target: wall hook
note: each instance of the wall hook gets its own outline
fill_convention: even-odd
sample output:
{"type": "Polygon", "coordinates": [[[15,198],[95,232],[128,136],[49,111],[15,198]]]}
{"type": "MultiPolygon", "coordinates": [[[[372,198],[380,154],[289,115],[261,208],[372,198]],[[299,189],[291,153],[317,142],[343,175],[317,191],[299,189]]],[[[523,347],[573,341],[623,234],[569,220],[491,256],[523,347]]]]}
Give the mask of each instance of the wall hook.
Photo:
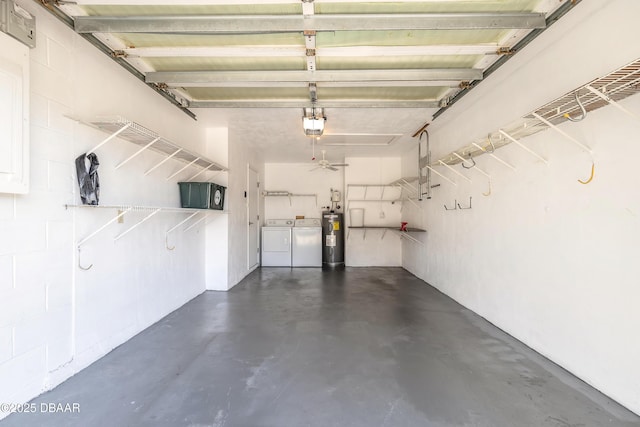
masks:
{"type": "Polygon", "coordinates": [[[83,267],[81,263],[81,250],[78,246],[78,267],[81,269],[86,271],[91,269],[93,266],[93,264],[91,264],[87,267],[83,267]]]}
{"type": "Polygon", "coordinates": [[[581,112],[581,116],[574,118],[573,118],[567,113],[563,114],[563,118],[564,117],[570,121],[574,122],[578,122],[582,120],[587,116],[587,112],[585,108],[581,102],[580,102],[578,94],[578,90],[577,89],[574,93],[574,98],[576,102],[580,108],[581,112]]]}
{"type": "Polygon", "coordinates": [[[496,149],[494,143],[492,139],[492,136],[490,132],[488,135],[488,141],[492,149],[493,150],[489,151],[485,148],[484,150],[485,152],[490,154],[494,153],[496,149]]]}
{"type": "Polygon", "coordinates": [[[446,210],[456,210],[458,208],[459,204],[458,205],[457,200],[454,200],[454,207],[452,208],[448,208],[445,203],[444,207],[445,209],[446,210]]]}
{"type": "Polygon", "coordinates": [[[488,192],[485,193],[485,192],[482,193],[484,197],[485,196],[490,196],[492,192],[492,185],[491,178],[489,175],[488,181],[489,187],[488,192]]]}
{"type": "Polygon", "coordinates": [[[168,241],[169,234],[167,233],[166,232],[165,239],[165,246],[167,250],[172,251],[175,249],[175,246],[171,246],[170,248],[168,241]]]}
{"type": "Polygon", "coordinates": [[[473,155],[469,154],[469,159],[473,162],[471,166],[466,166],[464,163],[464,161],[461,163],[462,167],[466,169],[470,169],[476,166],[476,162],[472,156],[473,155]]]}
{"type": "Polygon", "coordinates": [[[595,167],[595,163],[592,163],[591,172],[589,179],[585,181],[579,180],[578,181],[579,183],[584,184],[588,184],[592,181],[594,177],[595,167]]]}
{"type": "Polygon", "coordinates": [[[463,210],[468,209],[472,209],[472,198],[470,195],[469,202],[469,206],[467,207],[462,207],[458,202],[457,206],[458,208],[463,210]]]}

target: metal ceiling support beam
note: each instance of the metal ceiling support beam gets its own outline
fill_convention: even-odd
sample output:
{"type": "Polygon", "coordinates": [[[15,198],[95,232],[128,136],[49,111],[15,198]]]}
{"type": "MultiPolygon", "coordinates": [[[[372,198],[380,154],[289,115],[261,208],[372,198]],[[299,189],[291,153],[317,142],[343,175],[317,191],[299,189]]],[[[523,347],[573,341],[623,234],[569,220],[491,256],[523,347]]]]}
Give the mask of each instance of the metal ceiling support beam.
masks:
{"type": "Polygon", "coordinates": [[[146,83],[163,83],[174,86],[184,86],[195,85],[205,88],[209,83],[232,82],[346,82],[405,81],[417,81],[450,80],[461,81],[482,79],[482,70],[478,69],[409,69],[405,70],[327,70],[305,71],[281,71],[275,72],[253,71],[202,71],[170,72],[150,72],[146,74],[146,83]]]}
{"type": "MultiPolygon", "coordinates": [[[[555,23],[567,13],[580,3],[583,0],[571,0],[564,3],[546,19],[545,27],[534,29],[530,32],[512,48],[514,55],[503,55],[488,68],[485,71],[483,75],[485,79],[494,72],[507,61],[513,57],[548,28],[555,23]]],[[[474,82],[459,92],[442,108],[433,115],[432,120],[434,120],[442,114],[455,103],[467,94],[474,87],[476,82],[474,82]]]]}
{"type": "MultiPolygon", "coordinates": [[[[97,38],[91,34],[79,34],[100,51],[104,53],[121,66],[128,71],[138,79],[144,82],[146,77],[124,59],[120,57],[113,55],[113,50],[107,46],[97,38]]],[[[195,120],[197,119],[194,113],[189,110],[170,94],[166,91],[161,89],[156,85],[147,83],[147,86],[163,97],[190,117],[195,120]]],[[[74,20],[67,16],[51,3],[46,3],[35,0],[39,4],[60,21],[72,29],[74,29],[74,20]]]]}
{"type": "MultiPolygon", "coordinates": [[[[234,6],[241,5],[270,4],[299,4],[301,0],[183,0],[179,2],[181,6],[200,5],[230,5],[234,6]]],[[[109,0],[108,5],[151,5],[156,6],[161,5],[176,6],[176,0],[109,0]]],[[[77,0],[72,3],[80,5],[104,5],[106,0],[77,0]]],[[[444,0],[402,0],[403,3],[426,3],[441,2],[444,0]]],[[[314,0],[315,3],[344,3],[346,0],[314,0]]],[[[367,0],[367,3],[388,3],[390,0],[367,0]]]]}
{"type": "Polygon", "coordinates": [[[303,57],[308,49],[315,49],[316,56],[327,57],[348,57],[407,56],[456,55],[494,55],[501,48],[495,43],[472,45],[443,45],[421,46],[358,46],[315,48],[315,36],[311,45],[311,37],[305,36],[306,46],[217,46],[195,47],[147,47],[122,49],[122,53],[128,57],[303,57]]]}
{"type": "MultiPolygon", "coordinates": [[[[383,100],[379,101],[375,100],[363,100],[359,101],[316,101],[315,106],[319,108],[438,108],[440,103],[436,100],[412,101],[389,101],[383,100]]],[[[272,101],[256,100],[257,101],[245,100],[215,101],[192,101],[188,104],[190,108],[298,108],[309,107],[310,100],[288,101],[282,101],[276,100],[272,101]]]]}
{"type": "MultiPolygon", "coordinates": [[[[348,88],[365,87],[369,88],[392,87],[433,87],[458,88],[460,83],[455,80],[449,81],[435,80],[433,81],[385,81],[363,82],[323,82],[315,84],[319,88],[348,88]]],[[[288,87],[307,88],[309,83],[304,81],[298,82],[257,82],[235,81],[223,82],[211,82],[206,84],[196,83],[183,83],[179,85],[173,84],[167,85],[170,87],[179,87],[183,88],[194,87],[231,87],[254,88],[279,88],[288,87]]],[[[186,95],[182,97],[188,98],[186,95]]]]}
{"type": "Polygon", "coordinates": [[[381,31],[404,30],[501,29],[536,29],[545,28],[545,17],[543,13],[436,13],[424,14],[348,14],[342,15],[328,14],[307,16],[295,15],[199,15],[195,16],[179,15],[145,16],[75,16],[75,30],[80,33],[152,33],[175,34],[251,34],[301,32],[306,30],[325,31],[349,31],[376,30],[381,31]]]}

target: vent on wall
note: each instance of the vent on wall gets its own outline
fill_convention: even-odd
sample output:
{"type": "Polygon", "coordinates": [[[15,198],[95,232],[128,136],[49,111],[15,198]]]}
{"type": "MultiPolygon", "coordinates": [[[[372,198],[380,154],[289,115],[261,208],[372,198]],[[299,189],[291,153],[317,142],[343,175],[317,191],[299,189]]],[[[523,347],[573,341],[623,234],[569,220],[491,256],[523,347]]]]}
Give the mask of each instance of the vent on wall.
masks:
{"type": "Polygon", "coordinates": [[[395,143],[402,135],[400,134],[369,134],[352,133],[348,134],[326,134],[319,138],[317,140],[318,145],[331,146],[354,146],[358,147],[379,146],[389,146],[395,143]]]}

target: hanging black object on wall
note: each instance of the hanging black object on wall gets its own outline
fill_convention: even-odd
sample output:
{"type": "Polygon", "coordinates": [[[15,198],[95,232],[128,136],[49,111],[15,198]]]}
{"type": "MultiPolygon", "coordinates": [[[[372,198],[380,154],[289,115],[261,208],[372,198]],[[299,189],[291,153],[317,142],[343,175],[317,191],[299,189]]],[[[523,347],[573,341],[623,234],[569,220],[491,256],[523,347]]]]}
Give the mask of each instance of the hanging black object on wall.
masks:
{"type": "Polygon", "coordinates": [[[93,153],[87,154],[85,153],[78,157],[75,161],[77,176],[80,192],[81,201],[85,205],[99,205],[100,186],[98,172],[99,163],[97,155],[93,153]]]}

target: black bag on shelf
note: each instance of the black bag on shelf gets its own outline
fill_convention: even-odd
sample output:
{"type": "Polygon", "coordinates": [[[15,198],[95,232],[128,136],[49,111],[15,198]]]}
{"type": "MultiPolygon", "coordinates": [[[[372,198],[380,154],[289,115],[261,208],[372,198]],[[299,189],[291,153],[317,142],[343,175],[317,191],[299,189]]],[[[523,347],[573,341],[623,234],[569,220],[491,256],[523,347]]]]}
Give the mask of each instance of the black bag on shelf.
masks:
{"type": "Polygon", "coordinates": [[[79,183],[80,195],[82,203],[86,205],[98,205],[99,201],[100,187],[99,178],[97,170],[99,166],[99,162],[96,154],[92,153],[88,154],[85,153],[78,157],[75,161],[78,183],[79,183]]]}

